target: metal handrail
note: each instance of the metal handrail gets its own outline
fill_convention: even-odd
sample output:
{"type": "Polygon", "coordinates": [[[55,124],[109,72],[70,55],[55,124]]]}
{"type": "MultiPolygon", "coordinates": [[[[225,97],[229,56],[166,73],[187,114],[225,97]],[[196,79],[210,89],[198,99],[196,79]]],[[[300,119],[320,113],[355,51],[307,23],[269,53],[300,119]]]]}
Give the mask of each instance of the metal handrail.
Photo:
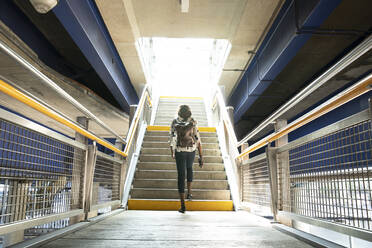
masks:
{"type": "Polygon", "coordinates": [[[316,108],[304,115],[300,117],[283,128],[279,131],[267,136],[259,141],[250,146],[239,154],[235,159],[238,159],[272,142],[306,124],[333,110],[342,105],[371,90],[372,80],[372,74],[370,74],[352,86],[338,94],[316,108]]]}
{"type": "Polygon", "coordinates": [[[236,144],[238,143],[235,132],[234,131],[234,127],[228,114],[226,110],[226,104],[224,99],[220,88],[218,86],[215,95],[213,99],[212,107],[212,111],[216,106],[217,104],[220,106],[224,108],[224,109],[225,110],[221,111],[222,115],[222,118],[227,128],[228,133],[231,138],[233,143],[236,144]]]}
{"type": "Polygon", "coordinates": [[[43,104],[39,102],[31,97],[23,93],[9,84],[0,79],[0,90],[6,94],[16,99],[32,108],[44,114],[62,124],[70,128],[84,136],[92,140],[121,155],[126,158],[127,154],[123,152],[110,143],[99,137],[90,131],[83,128],[79,125],[73,121],[57,113],[43,104]]]}
{"type": "Polygon", "coordinates": [[[130,127],[128,132],[127,141],[128,141],[125,148],[124,153],[128,154],[129,150],[131,147],[133,143],[133,138],[138,127],[140,116],[144,108],[146,100],[149,104],[151,108],[152,104],[151,99],[149,92],[148,91],[148,85],[146,85],[142,93],[139,104],[135,112],[132,123],[131,122],[130,127]]]}
{"type": "Polygon", "coordinates": [[[371,35],[362,42],[355,48],[341,59],[325,72],[317,78],[306,87],[302,90],[294,97],[289,101],[282,106],[261,123],[252,131],[241,140],[237,144],[238,147],[249,140],[255,135],[261,131],[266,127],[278,119],[282,115],[305,98],[307,97],[338,73],[344,69],[353,62],[369,51],[372,47],[372,35],[371,35]]]}
{"type": "Polygon", "coordinates": [[[65,91],[52,80],[47,76],[22,57],[5,44],[3,41],[0,41],[0,46],[6,53],[14,58],[21,64],[26,68],[32,72],[37,76],[46,84],[54,90],[66,100],[70,102],[74,106],[87,116],[93,120],[99,125],[120,140],[125,144],[126,140],[124,139],[117,133],[86,108],[65,91]]]}

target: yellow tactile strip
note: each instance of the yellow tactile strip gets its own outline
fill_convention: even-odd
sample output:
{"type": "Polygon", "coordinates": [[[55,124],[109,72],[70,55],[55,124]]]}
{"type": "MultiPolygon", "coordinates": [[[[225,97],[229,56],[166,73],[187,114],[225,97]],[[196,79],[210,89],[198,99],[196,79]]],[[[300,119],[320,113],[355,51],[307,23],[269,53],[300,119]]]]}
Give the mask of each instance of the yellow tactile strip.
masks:
{"type": "MultiPolygon", "coordinates": [[[[170,126],[148,126],[147,129],[147,131],[168,131],[170,130],[170,126]]],[[[214,127],[198,127],[199,131],[202,132],[216,132],[216,128],[214,127]]]]}
{"type": "MultiPolygon", "coordinates": [[[[128,199],[128,209],[131,210],[178,210],[180,207],[180,202],[175,200],[148,200],[132,199],[128,199]]],[[[187,211],[233,211],[233,201],[199,201],[195,200],[193,201],[185,201],[187,211]]]]}

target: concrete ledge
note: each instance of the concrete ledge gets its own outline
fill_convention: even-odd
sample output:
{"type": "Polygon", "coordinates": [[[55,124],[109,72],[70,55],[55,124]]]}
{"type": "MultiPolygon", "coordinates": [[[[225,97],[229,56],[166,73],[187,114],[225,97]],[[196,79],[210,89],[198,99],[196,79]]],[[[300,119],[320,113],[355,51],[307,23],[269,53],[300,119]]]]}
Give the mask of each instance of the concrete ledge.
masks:
{"type": "Polygon", "coordinates": [[[77,231],[103,220],[108,217],[121,213],[125,210],[123,209],[118,209],[108,213],[100,215],[96,217],[90,219],[86,222],[81,222],[53,232],[22,242],[15,245],[9,247],[16,248],[25,248],[38,247],[42,245],[63,237],[69,234],[77,231]]]}
{"type": "Polygon", "coordinates": [[[282,232],[290,235],[294,237],[315,247],[336,248],[340,248],[345,247],[326,240],[310,234],[281,224],[272,224],[273,228],[282,232]]]}

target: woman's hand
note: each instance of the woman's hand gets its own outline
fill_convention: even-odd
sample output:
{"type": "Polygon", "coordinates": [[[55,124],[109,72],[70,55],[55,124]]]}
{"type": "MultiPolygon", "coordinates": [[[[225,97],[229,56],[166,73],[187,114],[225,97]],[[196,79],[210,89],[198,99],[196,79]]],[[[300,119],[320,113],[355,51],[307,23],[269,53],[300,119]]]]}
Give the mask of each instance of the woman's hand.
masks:
{"type": "Polygon", "coordinates": [[[199,155],[199,161],[198,159],[199,163],[199,167],[202,168],[204,163],[203,158],[203,156],[201,155],[199,155]]]}

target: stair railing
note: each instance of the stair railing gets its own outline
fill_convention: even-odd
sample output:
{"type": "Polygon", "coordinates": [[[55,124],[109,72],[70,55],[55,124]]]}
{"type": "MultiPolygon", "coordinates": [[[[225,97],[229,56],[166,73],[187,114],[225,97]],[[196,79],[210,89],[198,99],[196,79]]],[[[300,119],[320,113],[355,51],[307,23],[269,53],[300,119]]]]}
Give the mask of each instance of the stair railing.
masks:
{"type": "Polygon", "coordinates": [[[128,201],[130,190],[133,180],[142,144],[146,129],[150,124],[152,112],[152,96],[150,88],[147,84],[142,92],[140,100],[129,129],[127,137],[127,144],[125,148],[124,153],[128,154],[127,159],[127,164],[128,164],[124,186],[123,191],[122,206],[126,206],[128,201]]]}
{"type": "Polygon", "coordinates": [[[216,91],[209,105],[212,112],[212,122],[216,129],[224,163],[225,168],[228,179],[235,210],[239,208],[240,203],[239,194],[239,190],[238,185],[240,185],[239,181],[240,181],[237,165],[235,159],[239,152],[237,148],[237,140],[232,123],[226,109],[226,106],[221,90],[217,87],[216,91]]]}

